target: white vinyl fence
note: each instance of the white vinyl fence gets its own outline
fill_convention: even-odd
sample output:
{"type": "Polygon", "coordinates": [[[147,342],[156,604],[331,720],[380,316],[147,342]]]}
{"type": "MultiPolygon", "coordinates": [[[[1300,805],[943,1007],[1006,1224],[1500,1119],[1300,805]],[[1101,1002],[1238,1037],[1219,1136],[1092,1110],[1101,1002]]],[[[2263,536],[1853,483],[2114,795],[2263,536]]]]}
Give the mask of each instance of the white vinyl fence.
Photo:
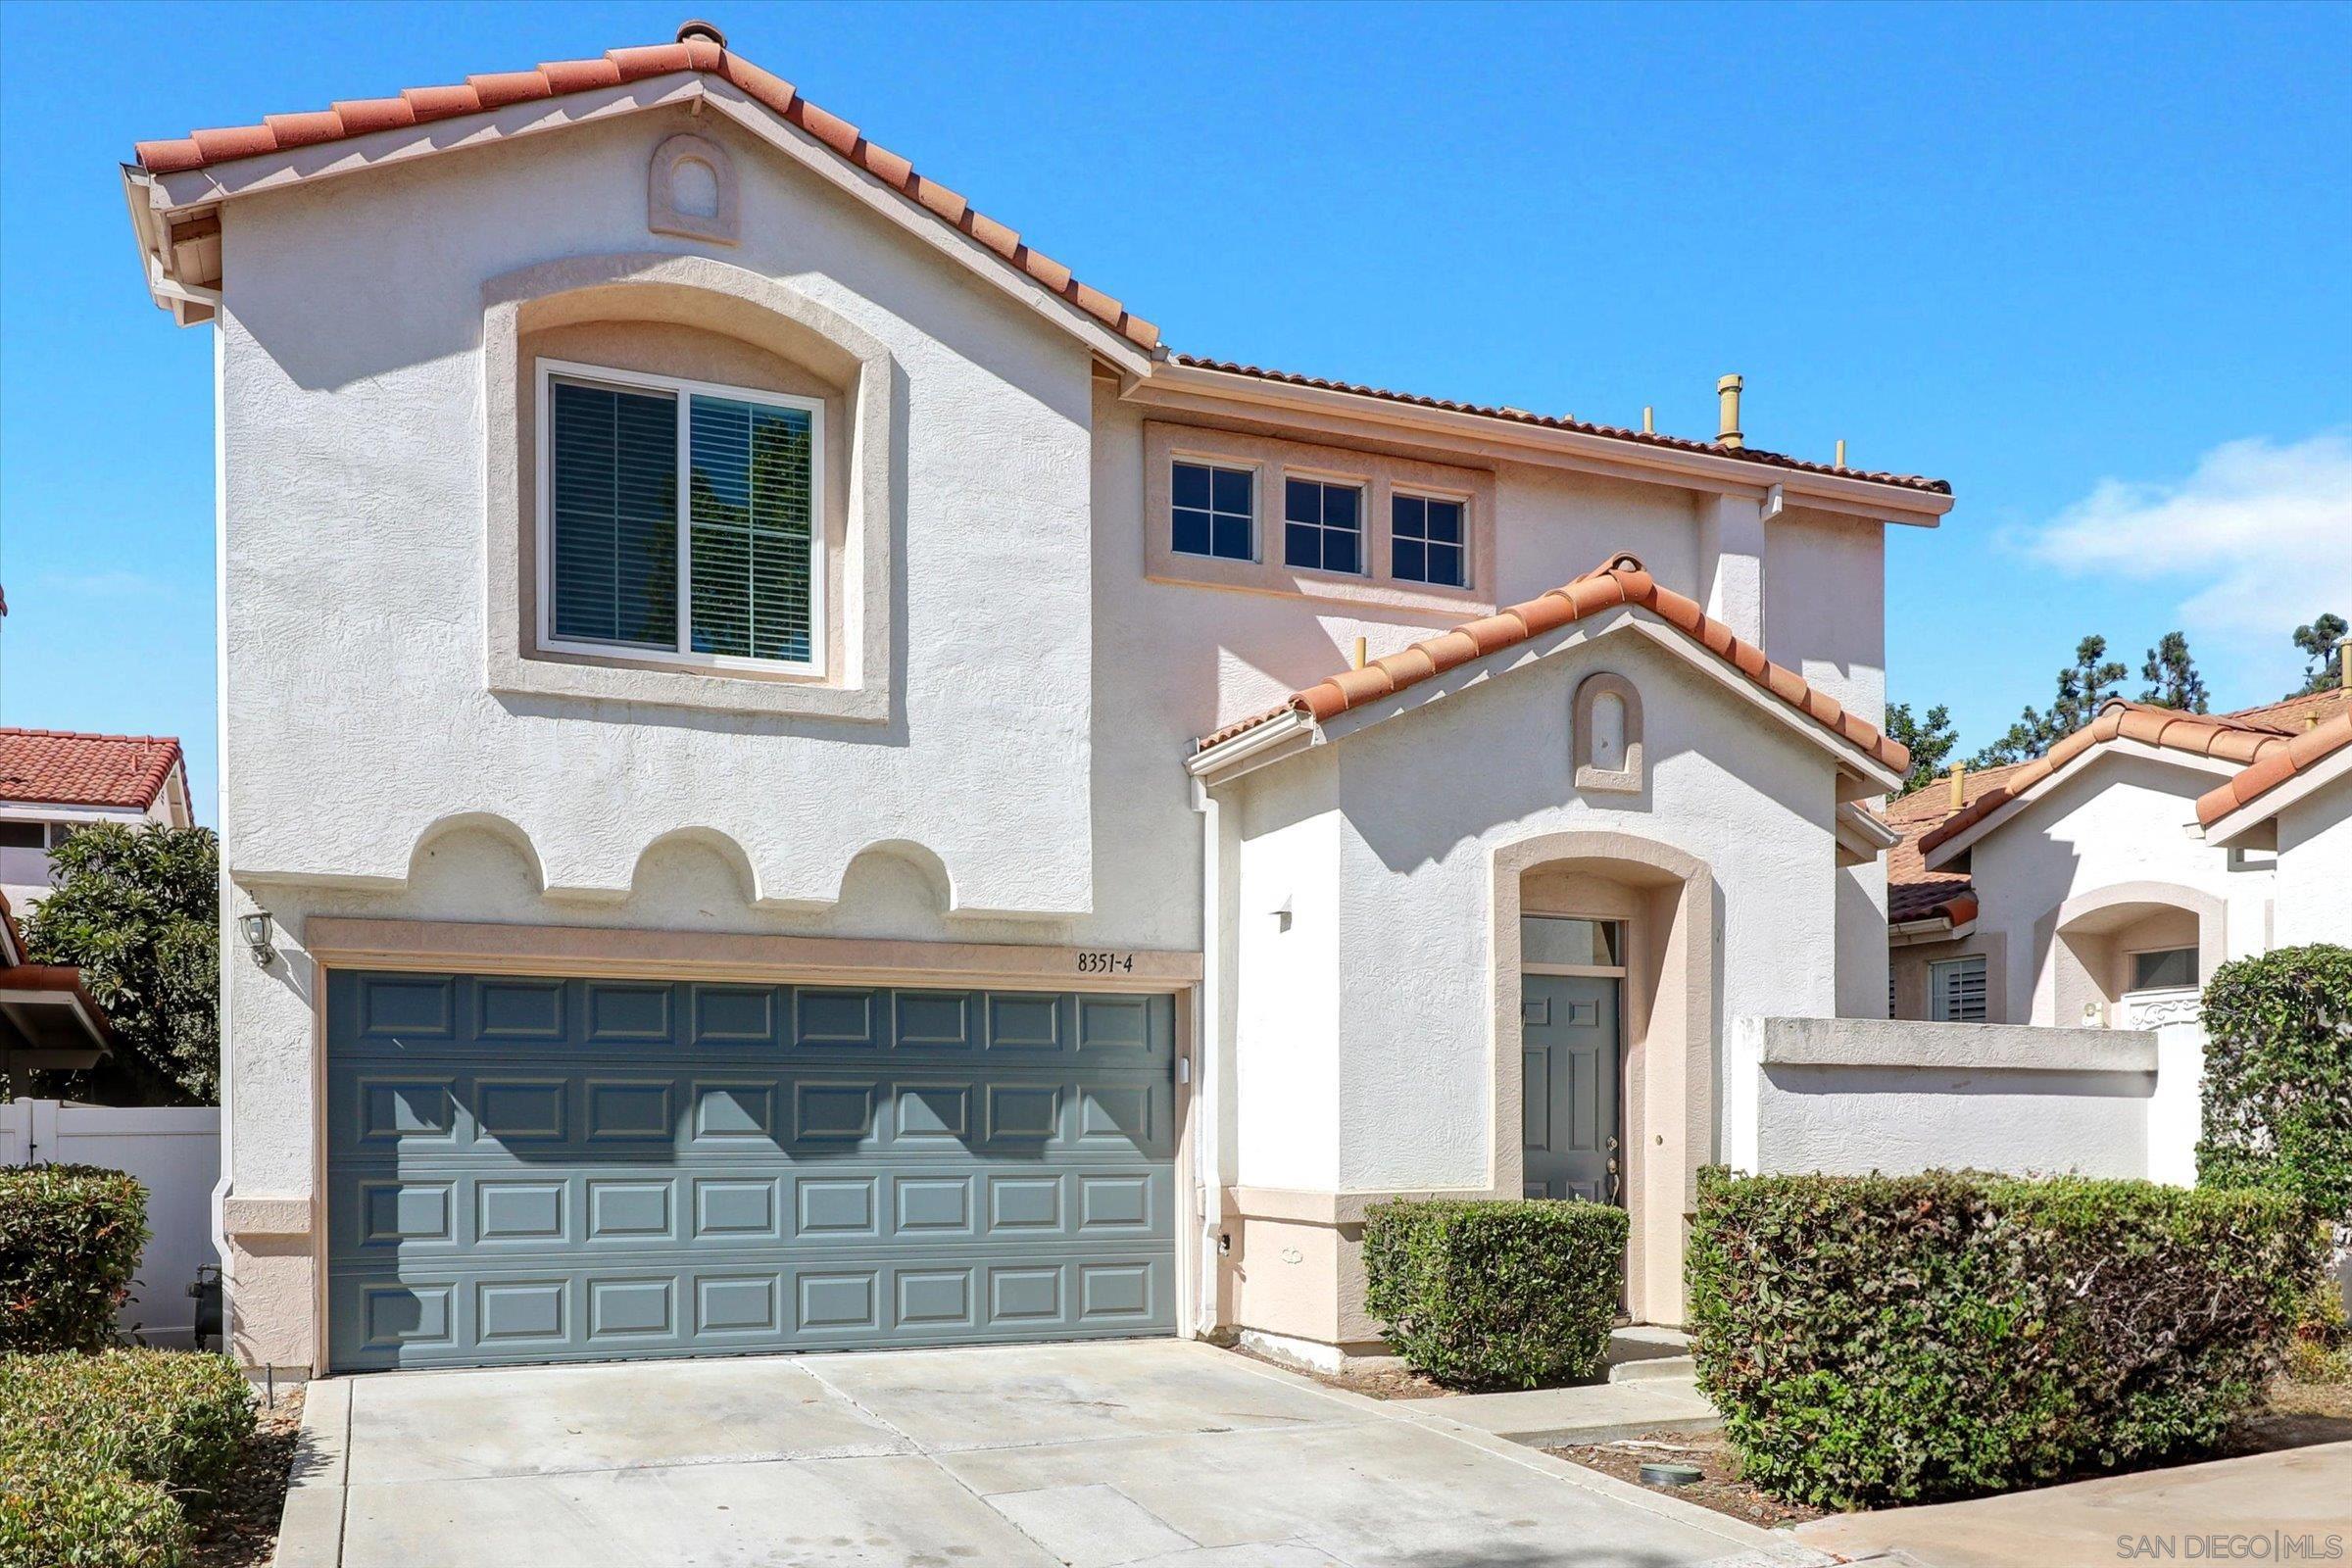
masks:
{"type": "Polygon", "coordinates": [[[86,1164],[125,1171],[147,1186],[150,1238],[131,1297],[118,1318],[123,1332],[149,1344],[184,1346],[191,1342],[195,1302],[185,1294],[200,1265],[218,1264],[212,1238],[211,1202],[220,1168],[220,1110],[216,1107],[107,1107],[40,1100],[0,1102],[0,1165],[86,1164]]]}

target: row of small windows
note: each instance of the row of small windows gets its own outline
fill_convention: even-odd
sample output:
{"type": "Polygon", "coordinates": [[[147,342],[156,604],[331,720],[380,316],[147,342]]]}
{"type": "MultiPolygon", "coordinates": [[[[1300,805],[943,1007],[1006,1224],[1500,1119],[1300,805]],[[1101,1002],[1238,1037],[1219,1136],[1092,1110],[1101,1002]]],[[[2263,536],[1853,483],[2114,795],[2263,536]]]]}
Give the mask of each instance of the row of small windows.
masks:
{"type": "MultiPolygon", "coordinates": [[[[1254,470],[1178,461],[1172,468],[1171,547],[1176,553],[1236,561],[1256,560],[1254,470]]],[[[1353,574],[1366,571],[1364,487],[1349,483],[1285,476],[1283,561],[1291,567],[1353,574]]],[[[1465,506],[1461,500],[1397,492],[1391,497],[1391,574],[1397,580],[1457,588],[1467,587],[1465,506]]]]}

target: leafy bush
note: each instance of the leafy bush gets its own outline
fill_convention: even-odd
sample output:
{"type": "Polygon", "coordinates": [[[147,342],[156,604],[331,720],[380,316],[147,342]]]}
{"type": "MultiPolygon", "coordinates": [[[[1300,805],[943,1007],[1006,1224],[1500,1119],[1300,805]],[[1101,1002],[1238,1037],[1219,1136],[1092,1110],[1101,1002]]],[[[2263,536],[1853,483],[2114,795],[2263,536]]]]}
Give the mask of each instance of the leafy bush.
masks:
{"type": "Polygon", "coordinates": [[[73,1352],[0,1356],[0,1568],[166,1568],[180,1561],[189,1538],[187,1513],[224,1481],[256,1420],[251,1388],[223,1355],[117,1348],[92,1356],[73,1352]]]}
{"type": "Polygon", "coordinates": [[[172,1568],[182,1561],[190,1538],[185,1516],[164,1488],[109,1469],[48,1453],[28,1457],[0,1452],[0,1568],[172,1568]]]}
{"type": "Polygon", "coordinates": [[[2340,1242],[2352,1228],[2352,950],[2330,945],[2281,949],[2222,964],[2205,989],[2202,1011],[2206,1035],[2203,1129],[2198,1153],[2200,1184],[2219,1187],[2261,1186],[2296,1194],[2336,1228],[2340,1242]]]}
{"type": "Polygon", "coordinates": [[[145,1220],[146,1190],[127,1174],[94,1167],[52,1165],[0,1170],[0,1350],[98,1349],[114,1342],[116,1312],[126,1296],[149,1233],[145,1220]]]}
{"type": "Polygon", "coordinates": [[[1413,1368],[1443,1383],[1470,1387],[1521,1387],[1592,1375],[1602,1363],[1622,1294],[1627,1216],[1619,1207],[1580,1201],[1536,1200],[1514,1201],[1406,1200],[1372,1208],[1362,1237],[1369,1310],[1386,1324],[1387,1340],[1413,1368]]]}
{"type": "Polygon", "coordinates": [[[2012,1489],[2089,1470],[2138,1464],[2211,1445],[2253,1401],[2278,1361],[2319,1262],[2319,1234],[2295,1199],[2273,1192],[2193,1190],[2077,1178],[2034,1181],[1941,1171],[1914,1177],[1732,1176],[1704,1174],[1687,1267],[1700,1385],[1718,1406],[1749,1479],[1784,1496],[1833,1508],[1914,1502],[2012,1489]]]}
{"type": "Polygon", "coordinates": [[[228,1472],[255,1421],[252,1388],[225,1356],[146,1349],[114,1349],[95,1356],[71,1353],[0,1357],[0,1454],[46,1452],[72,1455],[189,1496],[212,1493],[228,1472]]]}

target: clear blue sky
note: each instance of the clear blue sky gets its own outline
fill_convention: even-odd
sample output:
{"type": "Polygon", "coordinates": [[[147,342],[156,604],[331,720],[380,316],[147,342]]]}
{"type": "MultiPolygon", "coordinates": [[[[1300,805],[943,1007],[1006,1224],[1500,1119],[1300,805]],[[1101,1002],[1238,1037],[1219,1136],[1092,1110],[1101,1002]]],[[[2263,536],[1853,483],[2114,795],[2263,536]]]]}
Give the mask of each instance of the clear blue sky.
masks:
{"type": "MultiPolygon", "coordinates": [[[[2287,631],[2325,609],[2352,614],[2352,7],[1828,7],[854,6],[690,0],[756,59],[1158,321],[1176,348],[1435,394],[1630,422],[1653,403],[1665,430],[1708,434],[1717,374],[1745,373],[1751,441],[1820,458],[1844,436],[1855,463],[1949,476],[1961,503],[1940,531],[1896,530],[1888,558],[1893,696],[1951,706],[1971,749],[1996,735],[2088,631],[2103,631],[2133,663],[2163,630],[2185,625],[2224,706],[2275,698],[2297,674],[2287,631]]],[[[0,644],[0,722],[182,735],[208,820],[214,787],[211,333],[176,329],[144,299],[115,169],[136,140],[670,37],[690,4],[41,6],[0,5],[0,568],[11,610],[0,644]]]]}

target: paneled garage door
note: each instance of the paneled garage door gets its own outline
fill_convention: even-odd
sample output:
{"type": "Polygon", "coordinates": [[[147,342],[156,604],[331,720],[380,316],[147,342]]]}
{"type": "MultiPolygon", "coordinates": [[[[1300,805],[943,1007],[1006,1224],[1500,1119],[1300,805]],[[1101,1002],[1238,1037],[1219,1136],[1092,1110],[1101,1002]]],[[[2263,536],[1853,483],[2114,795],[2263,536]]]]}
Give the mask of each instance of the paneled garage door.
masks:
{"type": "Polygon", "coordinates": [[[1173,1019],[1167,997],[816,986],[760,986],[335,972],[327,985],[329,1357],[336,1370],[1136,1335],[1173,1331],[1173,1019]]]}

